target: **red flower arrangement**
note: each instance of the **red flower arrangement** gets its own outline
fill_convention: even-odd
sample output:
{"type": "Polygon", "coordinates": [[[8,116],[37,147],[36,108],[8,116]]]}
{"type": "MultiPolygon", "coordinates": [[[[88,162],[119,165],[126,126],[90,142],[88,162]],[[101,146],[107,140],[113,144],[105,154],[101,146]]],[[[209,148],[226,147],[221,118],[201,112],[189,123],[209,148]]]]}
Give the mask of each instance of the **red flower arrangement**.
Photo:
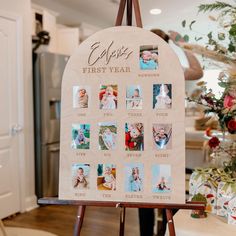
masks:
{"type": "MultiPolygon", "coordinates": [[[[214,94],[211,88],[207,88],[206,83],[202,81],[198,83],[202,92],[199,96],[187,98],[189,102],[195,102],[205,108],[204,110],[206,114],[210,115],[214,113],[219,122],[219,125],[222,132],[222,144],[217,136],[216,138],[217,133],[212,135],[211,129],[207,129],[205,133],[209,139],[207,144],[213,152],[218,153],[216,156],[221,157],[221,152],[227,153],[231,160],[224,164],[226,172],[230,171],[236,175],[236,140],[234,136],[228,134],[228,133],[236,135],[236,81],[235,48],[236,32],[235,23],[236,17],[235,13],[236,5],[228,5],[220,1],[216,1],[209,4],[201,4],[199,7],[199,12],[208,12],[217,11],[219,12],[218,17],[213,19],[219,23],[220,28],[226,30],[229,34],[218,32],[218,37],[216,40],[211,31],[207,36],[209,40],[206,47],[206,52],[204,47],[200,47],[199,45],[193,46],[190,50],[198,51],[201,54],[214,60],[222,61],[222,55],[227,58],[224,62],[231,65],[227,70],[222,71],[218,78],[218,85],[224,90],[219,97],[219,94],[214,94]],[[214,53],[215,57],[211,57],[214,53]]],[[[187,21],[183,21],[182,24],[184,28],[187,21]]],[[[191,28],[194,21],[189,24],[191,30],[191,28]]]]}
{"type": "Polygon", "coordinates": [[[220,142],[220,140],[216,137],[215,136],[211,138],[208,142],[208,144],[210,148],[215,148],[219,146],[220,142]]]}
{"type": "Polygon", "coordinates": [[[236,131],[236,120],[232,119],[227,123],[227,127],[230,133],[232,133],[236,131]]]}

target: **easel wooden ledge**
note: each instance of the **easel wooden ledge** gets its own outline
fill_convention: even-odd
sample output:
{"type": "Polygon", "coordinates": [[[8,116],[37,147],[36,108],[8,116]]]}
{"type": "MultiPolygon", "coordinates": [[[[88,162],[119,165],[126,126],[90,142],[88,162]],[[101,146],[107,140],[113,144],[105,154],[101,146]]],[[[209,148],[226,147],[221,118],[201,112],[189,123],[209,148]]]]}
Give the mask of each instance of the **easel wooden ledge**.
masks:
{"type": "MultiPolygon", "coordinates": [[[[165,204],[143,203],[121,202],[113,202],[105,201],[107,202],[93,201],[69,200],[61,200],[57,198],[42,198],[38,200],[38,204],[65,205],[74,205],[78,206],[78,212],[76,222],[74,228],[74,236],[80,236],[81,231],[85,212],[86,206],[111,207],[120,208],[120,229],[119,236],[124,236],[125,222],[125,212],[126,208],[151,208],[166,209],[167,221],[168,222],[169,234],[171,236],[176,236],[175,232],[172,209],[205,210],[205,204],[197,202],[186,202],[186,204],[165,204]]],[[[139,4],[139,0],[121,0],[115,25],[118,26],[122,25],[125,8],[127,5],[127,20],[126,24],[131,27],[132,23],[132,10],[133,12],[132,6],[134,6],[134,10],[136,21],[137,27],[142,28],[142,23],[139,4]]]]}
{"type": "Polygon", "coordinates": [[[126,208],[151,208],[166,209],[167,220],[170,236],[176,236],[175,232],[172,209],[205,210],[205,204],[197,202],[186,202],[186,204],[165,204],[143,203],[120,202],[109,202],[91,201],[69,200],[61,200],[57,198],[42,198],[38,200],[38,204],[59,205],[73,205],[78,206],[78,212],[76,222],[74,228],[74,236],[80,236],[81,231],[85,212],[86,206],[109,207],[113,207],[120,208],[120,229],[119,236],[124,236],[125,222],[125,212],[126,208]]]}

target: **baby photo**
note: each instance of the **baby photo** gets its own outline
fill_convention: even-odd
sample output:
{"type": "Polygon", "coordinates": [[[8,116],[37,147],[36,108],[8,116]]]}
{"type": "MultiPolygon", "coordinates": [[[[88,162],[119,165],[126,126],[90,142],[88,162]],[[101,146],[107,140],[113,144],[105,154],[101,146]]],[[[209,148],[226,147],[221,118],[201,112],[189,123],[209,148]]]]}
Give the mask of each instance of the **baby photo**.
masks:
{"type": "Polygon", "coordinates": [[[139,62],[141,71],[142,70],[154,70],[158,69],[158,46],[154,45],[145,45],[140,47],[140,57],[139,62]]]}
{"type": "Polygon", "coordinates": [[[171,166],[169,165],[159,164],[161,165],[156,165],[152,166],[152,192],[155,193],[167,193],[171,192],[172,183],[171,172],[171,166]]]}
{"type": "Polygon", "coordinates": [[[73,108],[88,108],[89,104],[90,92],[90,88],[87,86],[73,86],[73,108]]]}
{"type": "Polygon", "coordinates": [[[125,191],[128,192],[138,192],[143,191],[144,170],[144,168],[143,164],[137,163],[128,163],[130,164],[125,164],[125,191]]]}
{"type": "Polygon", "coordinates": [[[153,87],[153,109],[170,109],[172,104],[172,85],[170,84],[154,84],[153,87]]]}
{"type": "Polygon", "coordinates": [[[128,110],[135,109],[142,109],[142,93],[141,86],[137,85],[131,85],[133,86],[128,86],[126,89],[126,107],[128,110]]]}
{"type": "Polygon", "coordinates": [[[72,184],[73,188],[78,189],[89,189],[89,181],[90,165],[88,164],[73,164],[72,167],[72,184]]]}
{"type": "Polygon", "coordinates": [[[113,150],[116,148],[117,136],[117,124],[114,122],[103,122],[98,124],[99,126],[99,150],[113,150]]]}
{"type": "Polygon", "coordinates": [[[117,102],[118,90],[118,86],[116,85],[101,85],[100,88],[99,96],[100,104],[100,109],[108,110],[111,109],[117,109],[117,102]]]}
{"type": "Polygon", "coordinates": [[[144,128],[143,123],[126,123],[125,126],[125,150],[130,151],[143,151],[144,149],[144,128]]]}
{"type": "Polygon", "coordinates": [[[170,124],[153,124],[152,130],[153,134],[153,145],[155,150],[167,149],[171,149],[172,147],[172,125],[170,124]]]}
{"type": "Polygon", "coordinates": [[[110,164],[98,164],[97,171],[97,189],[100,190],[116,190],[116,165],[110,164]]]}
{"type": "Polygon", "coordinates": [[[72,124],[72,142],[71,147],[74,149],[89,149],[90,147],[90,125],[88,124],[72,124]]]}

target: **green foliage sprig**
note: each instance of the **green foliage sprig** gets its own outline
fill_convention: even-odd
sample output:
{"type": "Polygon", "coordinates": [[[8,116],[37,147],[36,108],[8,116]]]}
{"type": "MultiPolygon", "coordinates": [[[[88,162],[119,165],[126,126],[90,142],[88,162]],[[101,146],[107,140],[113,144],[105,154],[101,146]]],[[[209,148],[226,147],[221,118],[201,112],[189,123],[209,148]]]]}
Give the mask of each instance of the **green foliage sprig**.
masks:
{"type": "MultiPolygon", "coordinates": [[[[213,11],[217,12],[217,17],[209,16],[210,19],[218,23],[218,32],[214,32],[210,31],[205,35],[200,36],[195,36],[195,41],[198,42],[202,40],[202,39],[206,39],[207,41],[205,48],[208,50],[211,50],[215,52],[220,56],[222,55],[233,61],[236,59],[236,4],[231,4],[221,1],[216,1],[215,3],[207,4],[202,4],[198,6],[198,12],[206,13],[209,12],[213,12],[213,11]]],[[[182,24],[183,29],[188,27],[193,32],[193,27],[196,23],[196,20],[194,20],[189,23],[185,22],[187,21],[183,19],[182,24]]],[[[199,32],[194,32],[200,35],[202,34],[199,32]]]]}
{"type": "Polygon", "coordinates": [[[204,13],[212,11],[223,10],[221,9],[231,8],[235,10],[235,8],[231,5],[227,3],[218,1],[214,2],[216,3],[208,4],[202,4],[197,8],[199,9],[198,12],[202,12],[204,13]]]}

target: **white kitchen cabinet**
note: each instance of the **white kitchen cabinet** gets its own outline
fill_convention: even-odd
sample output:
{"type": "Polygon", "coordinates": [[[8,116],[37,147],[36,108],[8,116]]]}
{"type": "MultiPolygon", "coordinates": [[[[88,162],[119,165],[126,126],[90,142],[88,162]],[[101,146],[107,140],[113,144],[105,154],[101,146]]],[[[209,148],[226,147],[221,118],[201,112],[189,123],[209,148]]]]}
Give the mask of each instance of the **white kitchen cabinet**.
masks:
{"type": "Polygon", "coordinates": [[[79,44],[79,28],[65,27],[62,28],[58,27],[57,30],[57,51],[59,54],[70,55],[76,50],[79,44]]]}
{"type": "Polygon", "coordinates": [[[75,51],[79,44],[79,28],[71,27],[69,27],[62,25],[57,24],[57,19],[58,13],[55,12],[44,8],[33,3],[32,8],[32,35],[36,35],[36,29],[41,22],[42,28],[42,30],[48,31],[50,35],[50,42],[46,49],[49,52],[61,54],[70,55],[75,51]]]}
{"type": "Polygon", "coordinates": [[[48,11],[47,10],[43,10],[43,30],[48,31],[50,34],[50,42],[48,47],[48,51],[51,52],[57,52],[57,29],[56,16],[48,11]]]}

